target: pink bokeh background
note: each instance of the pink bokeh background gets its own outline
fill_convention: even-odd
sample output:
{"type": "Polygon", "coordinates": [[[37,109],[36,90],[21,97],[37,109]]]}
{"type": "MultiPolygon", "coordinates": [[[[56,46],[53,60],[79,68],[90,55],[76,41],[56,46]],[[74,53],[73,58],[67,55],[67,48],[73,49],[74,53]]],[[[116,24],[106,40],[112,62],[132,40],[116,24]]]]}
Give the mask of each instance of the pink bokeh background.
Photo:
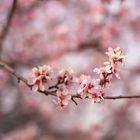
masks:
{"type": "MultiPolygon", "coordinates": [[[[126,56],[126,63],[121,72],[121,80],[114,80],[112,85],[107,91],[106,95],[131,95],[140,94],[140,61],[140,14],[139,10],[140,4],[140,0],[126,0],[122,2],[118,0],[113,0],[109,3],[98,0],[17,0],[17,6],[8,32],[1,47],[0,57],[22,75],[27,78],[31,75],[31,69],[36,66],[44,64],[50,65],[56,70],[69,67],[73,68],[76,74],[76,75],[85,74],[92,74],[95,67],[100,67],[106,58],[104,53],[108,47],[113,47],[120,46],[126,56]]],[[[17,84],[17,79],[2,69],[0,71],[0,139],[5,140],[84,140],[139,140],[140,136],[140,115],[139,111],[140,99],[105,100],[99,104],[92,105],[89,101],[82,101],[78,100],[78,106],[76,106],[71,102],[69,106],[60,111],[56,109],[55,105],[52,103],[53,97],[48,97],[42,94],[31,91],[22,82],[17,84]]],[[[12,6],[13,0],[0,0],[0,34],[6,22],[9,10],[12,6]]]]}

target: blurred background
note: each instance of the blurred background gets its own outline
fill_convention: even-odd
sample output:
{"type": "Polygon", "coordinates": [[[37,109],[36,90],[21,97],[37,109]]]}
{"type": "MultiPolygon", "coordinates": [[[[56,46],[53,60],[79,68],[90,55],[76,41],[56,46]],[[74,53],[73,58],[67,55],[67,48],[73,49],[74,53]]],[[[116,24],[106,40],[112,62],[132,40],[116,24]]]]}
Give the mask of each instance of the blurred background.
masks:
{"type": "MultiPolygon", "coordinates": [[[[72,67],[74,70],[77,76],[81,74],[93,74],[93,69],[96,67],[100,67],[106,58],[105,52],[108,47],[113,47],[120,46],[126,56],[127,62],[121,72],[121,80],[114,79],[112,86],[108,90],[106,95],[133,95],[140,94],[140,7],[140,0],[0,0],[0,57],[22,75],[27,78],[31,75],[31,69],[36,66],[44,64],[50,65],[57,70],[63,68],[72,67]]],[[[55,105],[52,102],[52,97],[48,97],[42,94],[32,92],[22,83],[18,84],[16,78],[1,69],[0,70],[0,140],[86,140],[140,140],[140,114],[139,109],[140,103],[140,99],[106,100],[99,104],[92,105],[89,101],[82,101],[78,100],[78,107],[70,101],[69,106],[60,111],[56,109],[55,105]]]]}

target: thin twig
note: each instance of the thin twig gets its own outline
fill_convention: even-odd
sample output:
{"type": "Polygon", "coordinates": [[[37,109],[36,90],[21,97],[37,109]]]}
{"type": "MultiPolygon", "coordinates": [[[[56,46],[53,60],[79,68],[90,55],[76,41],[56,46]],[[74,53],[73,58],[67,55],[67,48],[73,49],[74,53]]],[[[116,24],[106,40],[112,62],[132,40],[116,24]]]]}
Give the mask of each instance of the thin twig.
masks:
{"type": "Polygon", "coordinates": [[[71,99],[75,104],[77,107],[78,104],[75,100],[73,96],[71,99]]]}
{"type": "Polygon", "coordinates": [[[124,96],[121,95],[117,96],[107,96],[103,98],[106,99],[115,100],[118,99],[129,99],[136,98],[140,98],[140,95],[127,96],[124,96]]]}
{"type": "Polygon", "coordinates": [[[4,62],[0,60],[0,67],[6,70],[17,78],[18,82],[22,81],[23,82],[28,86],[30,87],[30,85],[28,83],[27,79],[26,79],[22,76],[21,76],[18,74],[17,74],[15,70],[4,62]]]}
{"type": "MultiPolygon", "coordinates": [[[[22,76],[16,73],[16,71],[14,69],[4,62],[0,60],[0,67],[7,71],[16,77],[18,81],[21,81],[31,89],[32,89],[32,85],[29,84],[27,79],[26,79],[22,76]]],[[[104,99],[110,100],[123,99],[129,99],[140,98],[140,95],[125,96],[119,95],[121,96],[104,96],[104,99]]],[[[39,90],[38,92],[42,93],[47,96],[49,95],[53,96],[57,96],[55,92],[56,91],[43,91],[39,90]]],[[[75,98],[82,99],[82,98],[81,96],[77,94],[78,95],[72,95],[71,100],[76,104],[74,105],[78,105],[78,104],[75,100],[75,98]]]]}

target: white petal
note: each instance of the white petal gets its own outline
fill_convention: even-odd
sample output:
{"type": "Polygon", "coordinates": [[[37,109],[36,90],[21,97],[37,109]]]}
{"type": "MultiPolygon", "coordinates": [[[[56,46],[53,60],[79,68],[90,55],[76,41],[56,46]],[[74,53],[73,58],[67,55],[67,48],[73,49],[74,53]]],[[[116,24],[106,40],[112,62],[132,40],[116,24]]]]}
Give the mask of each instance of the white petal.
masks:
{"type": "Polygon", "coordinates": [[[38,72],[38,69],[36,67],[32,69],[32,73],[34,74],[38,72]]]}
{"type": "Polygon", "coordinates": [[[62,101],[63,105],[67,106],[68,105],[68,101],[66,100],[64,100],[62,101]]]}
{"type": "Polygon", "coordinates": [[[70,100],[71,99],[71,95],[67,95],[66,98],[66,100],[70,100]]]}
{"type": "Polygon", "coordinates": [[[41,82],[39,86],[39,87],[41,91],[45,91],[45,88],[41,82]]]}
{"type": "Polygon", "coordinates": [[[38,91],[38,85],[36,83],[34,86],[33,84],[32,90],[34,91],[38,91]]]}

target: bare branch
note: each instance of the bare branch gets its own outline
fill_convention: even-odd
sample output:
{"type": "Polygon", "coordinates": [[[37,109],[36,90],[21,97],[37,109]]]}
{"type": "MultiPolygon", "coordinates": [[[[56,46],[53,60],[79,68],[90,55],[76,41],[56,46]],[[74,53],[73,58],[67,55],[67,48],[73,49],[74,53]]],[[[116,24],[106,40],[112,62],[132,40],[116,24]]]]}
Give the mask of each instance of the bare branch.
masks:
{"type": "Polygon", "coordinates": [[[115,100],[118,99],[129,99],[136,98],[140,98],[140,95],[127,96],[124,96],[121,95],[117,96],[107,96],[103,98],[106,99],[115,100]]]}
{"type": "Polygon", "coordinates": [[[18,82],[22,81],[23,82],[29,87],[31,88],[31,85],[29,85],[27,80],[23,77],[16,73],[16,71],[11,67],[4,62],[0,60],[0,67],[4,69],[13,75],[17,78],[18,82]]]}

